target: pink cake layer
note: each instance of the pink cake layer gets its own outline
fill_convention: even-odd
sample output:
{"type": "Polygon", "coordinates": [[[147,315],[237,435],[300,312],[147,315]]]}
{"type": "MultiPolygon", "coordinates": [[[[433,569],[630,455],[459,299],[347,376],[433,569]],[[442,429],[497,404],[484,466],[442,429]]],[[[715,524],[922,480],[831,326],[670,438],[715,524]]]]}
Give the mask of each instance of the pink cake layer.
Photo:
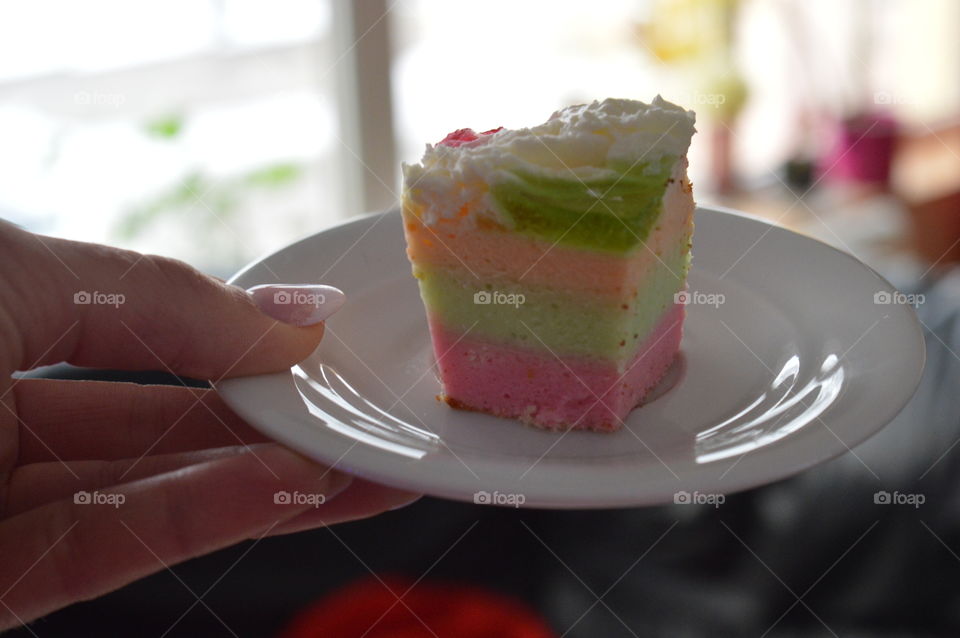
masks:
{"type": "Polygon", "coordinates": [[[434,350],[441,358],[438,363],[444,388],[444,399],[454,408],[474,410],[523,421],[546,429],[587,429],[612,432],[621,426],[625,417],[663,377],[678,351],[682,333],[685,306],[676,304],[664,314],[625,371],[618,370],[616,364],[576,357],[558,358],[548,352],[519,349],[472,338],[445,329],[439,321],[429,318],[434,350]]]}

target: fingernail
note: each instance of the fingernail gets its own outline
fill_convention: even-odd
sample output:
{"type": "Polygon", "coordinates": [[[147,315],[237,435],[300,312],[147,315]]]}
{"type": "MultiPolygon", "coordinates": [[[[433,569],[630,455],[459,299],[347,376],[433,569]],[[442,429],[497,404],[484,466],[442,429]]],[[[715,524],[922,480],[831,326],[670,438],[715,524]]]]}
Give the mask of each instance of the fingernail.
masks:
{"type": "Polygon", "coordinates": [[[344,293],[336,287],[325,285],[286,284],[255,285],[247,290],[260,310],[278,321],[302,327],[314,325],[328,318],[341,308],[346,298],[344,293]]]}
{"type": "Polygon", "coordinates": [[[408,500],[402,501],[390,508],[389,507],[389,511],[399,510],[408,506],[420,500],[423,496],[423,494],[413,494],[408,500]]]}
{"type": "Polygon", "coordinates": [[[335,466],[329,467],[320,464],[316,461],[301,453],[295,450],[287,449],[286,451],[292,455],[299,458],[301,462],[315,470],[322,470],[320,478],[326,481],[327,485],[325,494],[328,501],[345,490],[354,482],[354,476],[343,471],[337,470],[335,466]]]}
{"type": "Polygon", "coordinates": [[[298,490],[305,493],[315,493],[319,488],[324,497],[324,502],[331,500],[349,487],[355,481],[353,476],[334,468],[325,466],[295,451],[275,443],[268,443],[261,446],[252,446],[262,450],[259,454],[263,463],[269,467],[276,462],[278,467],[284,468],[284,480],[288,482],[283,493],[290,494],[298,490]],[[274,454],[284,458],[280,461],[275,461],[274,454]],[[318,481],[322,483],[322,487],[318,485],[318,481]]]}
{"type": "Polygon", "coordinates": [[[331,469],[329,474],[325,477],[327,481],[327,485],[325,495],[325,502],[329,501],[347,489],[353,483],[354,477],[351,475],[335,470],[331,469]]]}

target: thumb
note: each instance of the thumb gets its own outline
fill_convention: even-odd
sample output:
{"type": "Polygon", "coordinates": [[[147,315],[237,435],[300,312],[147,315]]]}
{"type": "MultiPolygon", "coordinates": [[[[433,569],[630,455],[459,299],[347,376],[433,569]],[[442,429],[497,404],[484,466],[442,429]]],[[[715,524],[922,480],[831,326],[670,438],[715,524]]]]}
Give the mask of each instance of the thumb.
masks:
{"type": "Polygon", "coordinates": [[[125,369],[165,369],[181,375],[210,379],[280,370],[308,357],[323,337],[323,320],[337,310],[345,300],[342,292],[330,286],[288,286],[258,287],[250,292],[226,284],[176,260],[104,246],[35,235],[0,222],[0,247],[21,267],[0,273],[0,323],[11,323],[13,338],[8,338],[0,354],[9,358],[8,369],[23,369],[63,361],[79,365],[125,369]]]}

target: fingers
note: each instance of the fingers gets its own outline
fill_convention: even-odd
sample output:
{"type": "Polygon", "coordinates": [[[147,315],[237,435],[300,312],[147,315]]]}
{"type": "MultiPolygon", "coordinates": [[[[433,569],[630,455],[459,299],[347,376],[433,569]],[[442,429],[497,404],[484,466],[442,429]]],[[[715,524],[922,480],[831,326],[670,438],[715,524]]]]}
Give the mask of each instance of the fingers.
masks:
{"type": "MultiPolygon", "coordinates": [[[[247,453],[257,456],[262,444],[250,446],[237,446],[110,461],[84,461],[36,463],[17,468],[8,479],[3,517],[9,517],[63,499],[74,499],[77,494],[102,490],[216,459],[247,453]]],[[[389,487],[356,478],[344,493],[329,503],[317,503],[310,509],[275,528],[270,535],[286,534],[317,528],[334,521],[344,522],[366,518],[411,504],[421,498],[422,494],[389,487]]]]}
{"type": "MultiPolygon", "coordinates": [[[[253,453],[257,454],[258,444],[270,441],[238,418],[213,390],[100,382],[23,379],[14,389],[22,423],[18,469],[11,475],[6,512],[8,516],[63,498],[71,497],[79,490],[91,491],[139,479],[222,456],[246,452],[244,444],[254,444],[253,453]]],[[[316,527],[330,519],[351,520],[368,517],[413,501],[421,495],[359,480],[350,488],[351,499],[340,499],[295,519],[290,526],[279,526],[275,533],[288,533],[316,527]]]]}
{"type": "Polygon", "coordinates": [[[39,379],[21,379],[13,389],[20,420],[20,450],[18,464],[97,459],[110,460],[137,458],[146,454],[157,455],[267,441],[268,439],[245,423],[227,407],[214,390],[166,386],[145,386],[125,383],[39,379]]]}
{"type": "Polygon", "coordinates": [[[6,486],[4,517],[9,517],[34,508],[63,499],[72,499],[79,493],[101,490],[220,458],[246,453],[257,454],[258,445],[217,448],[177,453],[109,461],[90,460],[59,462],[35,463],[19,467],[10,474],[6,486]]]}
{"type": "MultiPolygon", "coordinates": [[[[0,250],[20,267],[0,273],[0,298],[17,335],[4,348],[11,371],[64,360],[80,365],[126,369],[165,369],[191,377],[216,379],[226,375],[241,375],[283,369],[309,356],[323,334],[323,323],[302,327],[276,321],[259,310],[252,296],[236,287],[226,285],[178,261],[102,246],[33,235],[7,224],[0,224],[0,250]]],[[[328,288],[325,295],[288,295],[289,306],[302,302],[306,309],[299,313],[286,306],[284,318],[323,317],[316,309],[328,302],[331,311],[342,302],[342,296],[328,288]]]]}
{"type": "Polygon", "coordinates": [[[277,502],[276,493],[323,494],[331,500],[352,480],[348,476],[314,464],[280,446],[270,445],[260,449],[260,460],[248,453],[218,459],[125,485],[101,494],[113,495],[112,502],[80,504],[63,500],[14,516],[0,524],[0,554],[5,557],[0,580],[0,628],[11,627],[68,604],[101,595],[148,574],[187,559],[269,532],[312,507],[308,501],[277,502]]]}

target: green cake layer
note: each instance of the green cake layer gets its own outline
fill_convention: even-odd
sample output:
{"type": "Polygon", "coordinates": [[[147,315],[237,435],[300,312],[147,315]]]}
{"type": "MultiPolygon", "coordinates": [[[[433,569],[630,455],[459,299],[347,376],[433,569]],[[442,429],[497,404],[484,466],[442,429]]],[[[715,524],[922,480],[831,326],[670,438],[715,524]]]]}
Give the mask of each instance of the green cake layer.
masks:
{"type": "Polygon", "coordinates": [[[413,273],[419,279],[422,297],[433,316],[451,330],[470,330],[471,336],[501,343],[548,349],[557,355],[579,355],[622,362],[632,357],[637,344],[645,339],[666,309],[674,303],[674,296],[682,287],[691,261],[687,243],[683,241],[654,270],[637,292],[637,296],[628,300],[606,296],[577,294],[554,288],[530,285],[510,280],[485,279],[481,284],[467,272],[459,269],[417,267],[413,273]],[[518,306],[507,303],[476,303],[475,295],[481,291],[500,294],[500,301],[523,300],[518,306]]]}
{"type": "Polygon", "coordinates": [[[571,179],[570,171],[559,177],[551,174],[511,171],[490,188],[497,209],[512,221],[514,231],[566,246],[618,254],[628,253],[646,239],[662,210],[661,201],[677,157],[666,156],[657,163],[612,164],[602,170],[595,169],[571,179]]]}

